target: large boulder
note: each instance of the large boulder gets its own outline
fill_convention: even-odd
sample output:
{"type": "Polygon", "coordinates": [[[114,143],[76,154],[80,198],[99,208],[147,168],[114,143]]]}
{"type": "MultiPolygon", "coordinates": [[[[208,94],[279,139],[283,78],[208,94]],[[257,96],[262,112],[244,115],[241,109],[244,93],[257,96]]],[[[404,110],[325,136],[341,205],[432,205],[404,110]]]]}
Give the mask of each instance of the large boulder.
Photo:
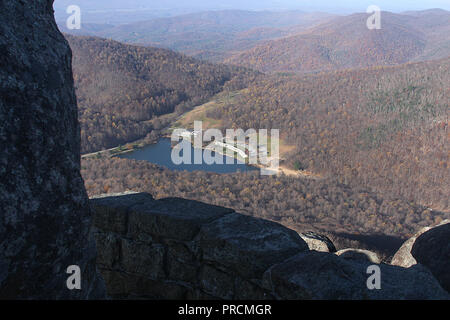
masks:
{"type": "Polygon", "coordinates": [[[412,256],[421,264],[427,267],[441,284],[443,288],[450,292],[450,220],[449,223],[443,224],[432,229],[424,233],[418,237],[413,245],[411,252],[412,256]]]}
{"type": "Polygon", "coordinates": [[[260,286],[260,282],[265,271],[271,266],[308,249],[307,245],[296,232],[276,223],[236,213],[230,209],[178,198],[171,198],[156,200],[150,195],[141,193],[97,197],[91,200],[95,213],[96,240],[99,251],[98,265],[105,278],[109,294],[114,298],[198,299],[202,298],[227,299],[268,299],[272,296],[260,286]]]}
{"type": "Polygon", "coordinates": [[[345,300],[349,299],[360,300],[395,300],[410,299],[414,300],[421,299],[450,299],[449,295],[439,284],[430,272],[424,267],[417,265],[407,269],[395,266],[381,264],[377,265],[380,269],[381,289],[371,289],[366,285],[372,273],[368,273],[368,268],[374,264],[364,260],[352,260],[344,259],[334,254],[313,251],[309,251],[295,256],[270,268],[264,275],[264,286],[275,298],[293,300],[302,299],[345,300]]]}
{"type": "Polygon", "coordinates": [[[308,246],[295,231],[286,228],[276,223],[269,221],[250,217],[235,213],[223,217],[209,224],[203,226],[199,234],[195,240],[195,245],[200,248],[203,255],[203,260],[229,270],[233,270],[237,273],[246,278],[259,278],[269,267],[278,262],[286,259],[300,252],[309,250],[308,246]]]}
{"type": "Polygon", "coordinates": [[[71,51],[66,41],[58,29],[54,20],[51,0],[0,1],[0,4],[0,202],[0,298],[15,299],[73,299],[102,298],[105,293],[103,282],[97,273],[95,263],[96,253],[94,240],[90,233],[91,213],[80,172],[80,130],[77,118],[77,107],[71,67],[71,51]],[[77,265],[81,271],[81,290],[69,290],[67,286],[67,267],[77,265]]]}
{"type": "Polygon", "coordinates": [[[391,261],[391,264],[407,268],[417,264],[416,259],[412,256],[411,251],[412,247],[419,236],[431,229],[431,227],[424,227],[410,238],[404,242],[397,252],[396,252],[391,261]]]}
{"type": "Polygon", "coordinates": [[[433,274],[445,289],[450,292],[450,274],[448,270],[450,270],[450,220],[444,220],[438,226],[424,228],[417,233],[411,238],[406,241],[394,256],[390,264],[405,267],[409,267],[418,263],[423,265],[430,269],[433,274]]]}

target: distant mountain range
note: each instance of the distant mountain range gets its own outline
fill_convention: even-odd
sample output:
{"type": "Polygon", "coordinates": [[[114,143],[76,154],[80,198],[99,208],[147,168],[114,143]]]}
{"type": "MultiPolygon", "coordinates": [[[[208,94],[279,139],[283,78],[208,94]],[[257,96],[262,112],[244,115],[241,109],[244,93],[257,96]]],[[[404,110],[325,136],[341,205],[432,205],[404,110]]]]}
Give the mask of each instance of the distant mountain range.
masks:
{"type": "Polygon", "coordinates": [[[83,29],[71,31],[59,26],[64,31],[79,35],[94,35],[123,42],[171,49],[195,57],[214,62],[223,62],[248,67],[265,72],[317,72],[330,70],[367,67],[379,65],[392,65],[410,62],[443,58],[450,55],[450,12],[438,9],[406,12],[401,14],[382,12],[381,20],[382,26],[381,30],[369,30],[366,25],[369,14],[363,13],[346,16],[339,16],[323,13],[307,13],[300,11],[274,12],[257,12],[234,10],[214,11],[182,15],[168,18],[161,18],[135,23],[116,26],[104,24],[83,24],[83,29]]]}
{"type": "Polygon", "coordinates": [[[343,17],[338,17],[330,21],[295,35],[267,42],[235,55],[225,62],[245,66],[265,72],[314,72],[330,70],[399,64],[408,62],[443,58],[450,55],[450,12],[442,10],[429,10],[422,12],[414,12],[406,14],[395,14],[387,12],[381,12],[381,30],[369,30],[366,26],[368,14],[355,14],[343,17]]]}
{"type": "MultiPolygon", "coordinates": [[[[314,225],[319,228],[361,233],[408,234],[421,224],[432,224],[435,216],[422,208],[413,209],[397,202],[382,202],[366,195],[365,189],[377,192],[381,199],[405,199],[437,210],[448,211],[448,107],[450,58],[448,47],[448,12],[436,10],[403,14],[382,13],[382,29],[370,31],[366,27],[367,14],[333,17],[313,27],[292,26],[284,27],[259,26],[257,19],[245,21],[232,28],[231,17],[225,17],[227,34],[248,39],[272,33],[277,38],[238,53],[212,47],[209,58],[229,54],[228,62],[258,69],[270,74],[262,75],[242,67],[203,61],[166,49],[133,45],[95,37],[66,36],[73,50],[73,71],[78,101],[83,154],[124,144],[133,145],[135,140],[143,138],[157,139],[163,131],[196,106],[189,119],[215,123],[220,128],[255,128],[280,129],[283,153],[280,165],[293,171],[306,170],[334,182],[312,191],[309,186],[304,188],[292,182],[276,184],[267,180],[258,185],[272,200],[266,203],[264,195],[249,190],[245,181],[217,178],[220,188],[205,190],[201,186],[217,186],[191,176],[169,178],[166,172],[160,173],[179,184],[167,187],[173,196],[182,196],[230,207],[248,214],[256,212],[263,217],[272,217],[275,211],[277,222],[314,225]],[[355,193],[340,192],[342,185],[351,186],[355,193]],[[232,186],[225,195],[225,184],[232,186]],[[182,184],[189,185],[191,189],[182,189],[182,184]]],[[[123,175],[124,180],[112,180],[94,172],[104,172],[89,167],[89,184],[95,192],[103,192],[111,186],[121,191],[149,184],[148,168],[113,161],[106,164],[114,173],[110,177],[123,175]],[[137,175],[128,181],[130,172],[137,175]]],[[[219,17],[209,29],[204,22],[189,21],[184,29],[203,28],[218,32],[219,17]]],[[[179,32],[179,19],[174,25],[166,26],[169,34],[179,32]]],[[[91,29],[107,31],[118,28],[91,24],[91,29]]]]}
{"type": "Polygon", "coordinates": [[[222,11],[213,11],[189,14],[166,18],[161,18],[118,26],[93,24],[87,23],[82,25],[82,30],[68,30],[63,23],[59,24],[61,31],[76,35],[88,35],[109,38],[126,43],[131,43],[166,48],[184,53],[193,56],[217,62],[229,57],[234,53],[251,48],[265,40],[275,39],[294,34],[304,29],[321,23],[337,16],[325,13],[307,13],[300,11],[272,12],[264,11],[259,12],[236,10],[224,10],[222,11]]]}

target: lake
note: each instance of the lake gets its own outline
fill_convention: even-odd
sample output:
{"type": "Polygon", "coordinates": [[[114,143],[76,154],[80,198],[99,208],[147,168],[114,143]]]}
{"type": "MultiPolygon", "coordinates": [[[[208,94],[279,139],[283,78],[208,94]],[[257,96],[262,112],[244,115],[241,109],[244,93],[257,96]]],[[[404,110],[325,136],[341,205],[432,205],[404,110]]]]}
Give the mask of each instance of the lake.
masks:
{"type": "MultiPolygon", "coordinates": [[[[171,170],[186,171],[192,172],[193,171],[201,171],[212,172],[222,174],[228,173],[247,172],[260,170],[257,168],[246,164],[236,159],[232,159],[234,164],[227,164],[227,159],[231,161],[231,158],[222,155],[224,164],[182,164],[178,165],[173,163],[171,156],[172,153],[171,140],[167,138],[163,138],[158,141],[158,143],[150,145],[132,152],[120,155],[118,157],[127,159],[144,160],[157,165],[163,166],[171,170]]],[[[191,156],[192,160],[191,163],[194,163],[194,147],[188,142],[183,141],[184,147],[191,149],[191,156]]],[[[210,151],[201,150],[202,154],[210,151]]]]}

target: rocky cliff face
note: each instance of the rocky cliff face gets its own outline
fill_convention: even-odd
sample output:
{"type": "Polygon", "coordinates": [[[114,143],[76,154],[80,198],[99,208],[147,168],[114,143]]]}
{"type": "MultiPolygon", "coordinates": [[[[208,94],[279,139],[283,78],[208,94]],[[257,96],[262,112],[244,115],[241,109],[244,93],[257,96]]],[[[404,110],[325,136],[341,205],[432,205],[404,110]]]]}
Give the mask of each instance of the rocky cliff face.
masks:
{"type": "Polygon", "coordinates": [[[96,272],[94,242],[89,239],[91,213],[80,173],[80,136],[77,118],[77,108],[71,68],[71,51],[64,38],[58,30],[53,17],[52,0],[0,1],[0,200],[0,298],[51,299],[63,298],[70,299],[98,298],[104,295],[102,283],[96,272]],[[67,290],[66,281],[69,276],[66,272],[69,265],[78,265],[81,270],[81,290],[67,290]]]}
{"type": "MultiPolygon", "coordinates": [[[[383,264],[369,252],[358,250],[334,253],[310,250],[307,243],[294,231],[275,223],[239,214],[230,209],[213,206],[198,202],[175,198],[155,200],[149,194],[126,194],[101,197],[92,200],[95,213],[94,223],[99,254],[97,262],[106,283],[109,295],[122,299],[136,298],[143,299],[448,299],[449,297],[429,270],[420,265],[407,268],[383,264]],[[370,290],[366,284],[370,275],[366,271],[373,265],[379,266],[381,274],[381,290],[370,290]]],[[[332,244],[328,238],[327,243],[332,244]]]]}

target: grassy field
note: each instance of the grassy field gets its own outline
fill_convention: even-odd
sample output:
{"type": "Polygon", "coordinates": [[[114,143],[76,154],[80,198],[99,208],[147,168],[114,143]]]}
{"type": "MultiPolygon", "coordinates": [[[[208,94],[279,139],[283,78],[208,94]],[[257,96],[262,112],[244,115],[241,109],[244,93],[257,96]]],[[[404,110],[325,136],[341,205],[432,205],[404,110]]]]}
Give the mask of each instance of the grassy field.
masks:
{"type": "Polygon", "coordinates": [[[192,110],[186,113],[182,116],[172,125],[171,129],[177,128],[192,129],[194,128],[194,121],[202,121],[204,130],[212,128],[221,128],[222,123],[221,120],[211,118],[207,116],[207,112],[212,112],[217,109],[222,107],[227,104],[234,103],[239,95],[243,94],[247,89],[243,90],[229,93],[221,93],[217,95],[210,101],[202,105],[197,106],[192,110]]]}

